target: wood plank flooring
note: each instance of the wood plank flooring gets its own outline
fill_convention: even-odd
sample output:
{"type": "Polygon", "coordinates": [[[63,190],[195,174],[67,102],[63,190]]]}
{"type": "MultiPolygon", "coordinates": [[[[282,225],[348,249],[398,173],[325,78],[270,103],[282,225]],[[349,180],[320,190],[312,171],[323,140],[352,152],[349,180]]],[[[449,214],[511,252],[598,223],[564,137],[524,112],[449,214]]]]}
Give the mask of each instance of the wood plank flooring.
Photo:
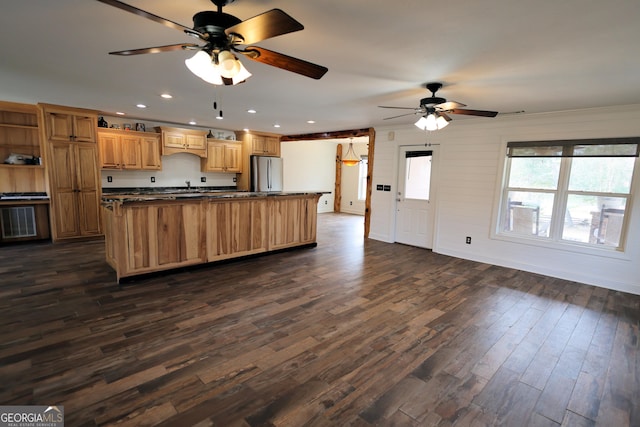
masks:
{"type": "Polygon", "coordinates": [[[457,426],[640,426],[639,297],[529,273],[439,255],[417,248],[362,239],[363,217],[338,214],[320,214],[317,247],[138,279],[119,286],[104,259],[103,241],[0,247],[0,404],[64,405],[66,426],[457,426]]]}

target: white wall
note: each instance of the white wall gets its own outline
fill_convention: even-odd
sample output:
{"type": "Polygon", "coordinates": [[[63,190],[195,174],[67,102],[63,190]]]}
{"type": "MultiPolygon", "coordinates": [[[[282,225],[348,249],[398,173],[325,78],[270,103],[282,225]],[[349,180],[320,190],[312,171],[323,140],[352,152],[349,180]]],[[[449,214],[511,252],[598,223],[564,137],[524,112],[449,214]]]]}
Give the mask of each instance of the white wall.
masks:
{"type": "Polygon", "coordinates": [[[608,137],[640,136],[640,105],[545,114],[529,114],[505,116],[494,118],[460,118],[456,116],[447,128],[426,135],[411,125],[394,128],[378,128],[375,147],[370,238],[394,242],[395,203],[398,145],[434,143],[434,162],[437,166],[433,182],[436,210],[433,251],[457,257],[534,272],[564,279],[640,294],[640,192],[640,177],[636,176],[633,189],[633,203],[628,210],[631,216],[625,253],[597,252],[586,254],[566,248],[561,249],[503,240],[492,236],[505,156],[506,142],[512,140],[570,139],[608,137]],[[377,184],[392,184],[392,192],[375,191],[377,184]],[[465,244],[465,236],[472,236],[472,245],[465,244]],[[388,139],[389,132],[394,132],[394,141],[388,139]]]}
{"type": "Polygon", "coordinates": [[[334,199],[336,142],[322,141],[294,141],[281,143],[281,156],[283,160],[283,178],[285,191],[324,191],[331,193],[325,194],[320,198],[318,205],[318,212],[333,212],[334,199]]]}

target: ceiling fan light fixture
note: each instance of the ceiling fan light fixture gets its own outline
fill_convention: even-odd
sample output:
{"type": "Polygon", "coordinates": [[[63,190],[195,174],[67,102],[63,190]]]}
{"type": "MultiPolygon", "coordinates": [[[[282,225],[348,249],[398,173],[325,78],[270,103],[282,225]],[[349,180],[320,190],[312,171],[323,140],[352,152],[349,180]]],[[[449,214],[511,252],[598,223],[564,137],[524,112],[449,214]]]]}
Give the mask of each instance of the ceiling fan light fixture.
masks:
{"type": "Polygon", "coordinates": [[[223,51],[218,54],[218,65],[215,64],[210,54],[205,51],[200,50],[192,57],[185,60],[185,64],[190,71],[194,74],[210,84],[219,85],[225,85],[223,78],[231,79],[233,85],[243,82],[252,75],[235,56],[230,51],[223,51]]]}
{"type": "Polygon", "coordinates": [[[433,131],[441,129],[448,125],[448,120],[442,116],[435,113],[430,113],[421,117],[414,125],[422,130],[433,131]]]}

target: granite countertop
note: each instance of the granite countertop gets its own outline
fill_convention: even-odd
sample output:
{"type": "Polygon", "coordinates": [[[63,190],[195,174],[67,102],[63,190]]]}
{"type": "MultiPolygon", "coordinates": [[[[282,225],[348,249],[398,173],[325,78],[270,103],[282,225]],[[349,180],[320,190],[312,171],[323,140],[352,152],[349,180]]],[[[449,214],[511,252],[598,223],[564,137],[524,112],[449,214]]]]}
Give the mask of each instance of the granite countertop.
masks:
{"type": "Polygon", "coordinates": [[[292,196],[329,194],[331,192],[323,191],[304,191],[282,192],[257,192],[216,190],[212,191],[197,189],[180,189],[175,191],[171,191],[153,192],[149,191],[141,192],[132,192],[128,193],[124,192],[103,194],[102,199],[103,203],[116,202],[126,202],[157,201],[167,200],[206,199],[221,199],[240,198],[263,197],[292,196]]]}

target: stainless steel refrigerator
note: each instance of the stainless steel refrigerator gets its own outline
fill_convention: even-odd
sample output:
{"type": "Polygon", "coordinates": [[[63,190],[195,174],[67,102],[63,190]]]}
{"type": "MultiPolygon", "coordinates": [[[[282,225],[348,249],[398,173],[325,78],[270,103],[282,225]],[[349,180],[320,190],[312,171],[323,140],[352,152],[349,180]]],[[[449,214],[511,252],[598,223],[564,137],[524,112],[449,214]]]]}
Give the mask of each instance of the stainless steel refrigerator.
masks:
{"type": "Polygon", "coordinates": [[[279,192],[283,191],[283,159],[278,157],[258,156],[251,156],[251,191],[262,192],[279,192]]]}

